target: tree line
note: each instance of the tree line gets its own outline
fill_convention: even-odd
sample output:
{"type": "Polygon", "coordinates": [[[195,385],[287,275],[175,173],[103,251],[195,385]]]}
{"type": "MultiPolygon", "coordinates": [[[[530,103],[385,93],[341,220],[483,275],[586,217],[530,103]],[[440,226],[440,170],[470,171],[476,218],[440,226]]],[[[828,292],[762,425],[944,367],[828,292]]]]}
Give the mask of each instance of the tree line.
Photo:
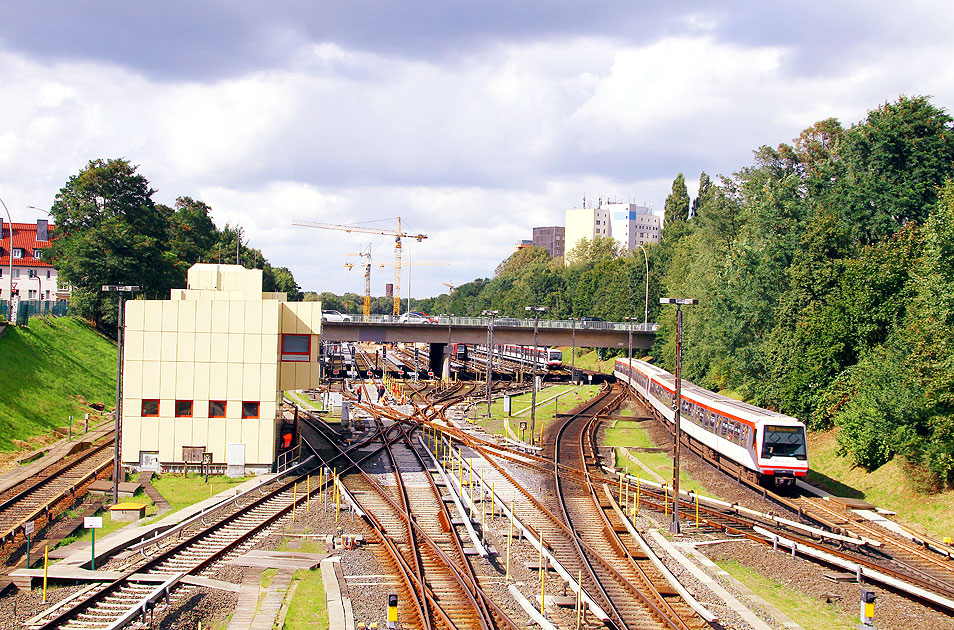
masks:
{"type": "MultiPolygon", "coordinates": [[[[872,109],[862,121],[847,127],[832,117],[807,127],[793,142],[757,148],[752,164],[714,180],[703,172],[696,199],[689,198],[683,174],[677,176],[665,207],[665,224],[659,244],[649,246],[649,320],[661,323],[652,353],[659,365],[674,369],[675,309],[658,305],[659,296],[697,298],[700,304],[684,308],[683,370],[686,378],[713,390],[734,389],[750,402],[798,417],[816,430],[837,426],[840,451],[857,464],[871,470],[898,456],[931,489],[954,485],[954,128],[947,112],[922,96],[901,98],[872,109]]],[[[493,278],[479,279],[418,305],[427,311],[474,315],[491,308],[521,318],[527,305],[547,306],[553,318],[596,316],[615,321],[643,317],[646,275],[642,251],[620,252],[616,243],[599,238],[578,244],[562,259],[551,260],[543,249],[520,249],[499,266],[493,278]]]]}
{"type": "Polygon", "coordinates": [[[116,325],[118,296],[101,291],[103,285],[132,285],[140,287],[140,295],[155,299],[168,299],[170,289],[186,287],[187,270],[195,263],[230,263],[263,270],[263,291],[287,292],[289,300],[302,300],[302,295],[291,271],[284,267],[273,267],[258,249],[249,247],[239,226],[216,227],[210,216],[211,208],[203,202],[187,196],[178,197],[173,207],[154,202],[155,191],[135,165],[124,159],[92,160],[58,191],[49,213],[54,223],[54,237],[45,255],[58,272],[60,281],[71,284],[71,312],[94,322],[99,327],[116,325]]]}

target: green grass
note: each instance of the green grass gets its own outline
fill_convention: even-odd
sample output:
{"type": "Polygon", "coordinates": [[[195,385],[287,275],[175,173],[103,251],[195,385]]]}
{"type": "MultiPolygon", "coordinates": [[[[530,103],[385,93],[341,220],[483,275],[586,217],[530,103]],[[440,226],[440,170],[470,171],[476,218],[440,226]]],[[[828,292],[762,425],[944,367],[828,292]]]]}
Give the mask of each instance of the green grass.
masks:
{"type": "Polygon", "coordinates": [[[204,476],[196,473],[190,473],[187,477],[180,474],[167,474],[152,479],[152,484],[169,503],[172,507],[171,513],[194,504],[211,496],[247,481],[248,477],[231,478],[223,476],[209,476],[209,484],[205,483],[204,476]]]}
{"type": "Polygon", "coordinates": [[[58,318],[31,318],[28,327],[20,328],[9,326],[0,341],[0,374],[9,375],[0,387],[0,450],[6,451],[29,447],[27,440],[45,434],[58,427],[67,427],[70,414],[74,417],[74,434],[82,430],[84,413],[91,412],[78,399],[102,403],[111,408],[115,397],[116,344],[75,317],[58,318]]]}
{"type": "Polygon", "coordinates": [[[294,578],[297,582],[297,587],[292,598],[283,627],[287,630],[326,630],[329,626],[328,615],[325,594],[320,569],[296,571],[294,578]]]}
{"type": "Polygon", "coordinates": [[[811,479],[835,495],[863,499],[883,508],[897,512],[897,516],[893,518],[917,531],[929,534],[941,539],[946,536],[954,536],[954,490],[933,494],[926,494],[917,487],[916,478],[898,458],[871,472],[852,466],[850,460],[837,454],[837,430],[825,432],[810,432],[808,447],[811,479]]]}
{"type": "Polygon", "coordinates": [[[575,368],[602,372],[608,374],[613,373],[616,357],[599,360],[596,349],[582,348],[577,348],[577,355],[575,360],[571,361],[572,347],[560,347],[564,354],[564,366],[569,368],[572,362],[575,368]]]}
{"type": "Polygon", "coordinates": [[[306,409],[323,410],[320,400],[312,400],[306,395],[303,392],[291,390],[284,391],[285,396],[299,404],[299,406],[306,408],[306,409]]]}
{"type": "MultiPolygon", "coordinates": [[[[640,423],[623,421],[617,423],[616,427],[606,429],[604,445],[634,448],[654,448],[658,446],[651,441],[647,431],[643,429],[640,423]]],[[[668,482],[672,479],[673,461],[667,452],[642,452],[630,451],[632,455],[668,482]]],[[[703,484],[691,477],[684,469],[680,469],[680,490],[685,491],[691,490],[703,495],[719,498],[718,494],[710,490],[703,484]]],[[[617,456],[616,466],[623,469],[629,474],[656,482],[659,482],[647,474],[640,466],[621,454],[617,456]]]]}
{"type": "MultiPolygon", "coordinates": [[[[599,390],[599,386],[556,385],[537,392],[537,406],[535,414],[536,429],[538,432],[552,421],[556,412],[563,413],[596,395],[599,390]],[[542,405],[541,401],[557,395],[561,394],[558,401],[554,400],[542,405]]],[[[493,400],[491,407],[491,418],[486,418],[486,403],[481,403],[475,410],[475,415],[472,419],[486,431],[493,434],[506,435],[504,424],[507,415],[504,411],[504,399],[493,400]]],[[[512,431],[519,436],[520,421],[526,421],[529,428],[530,412],[517,416],[516,414],[530,407],[532,398],[531,392],[512,397],[512,415],[510,421],[512,431]]]]}
{"type": "Polygon", "coordinates": [[[734,560],[715,560],[717,564],[745,585],[760,597],[776,607],[806,630],[854,630],[857,618],[844,613],[841,606],[825,603],[812,596],[793,590],[790,584],[783,584],[762,575],[746,567],[734,560]]]}

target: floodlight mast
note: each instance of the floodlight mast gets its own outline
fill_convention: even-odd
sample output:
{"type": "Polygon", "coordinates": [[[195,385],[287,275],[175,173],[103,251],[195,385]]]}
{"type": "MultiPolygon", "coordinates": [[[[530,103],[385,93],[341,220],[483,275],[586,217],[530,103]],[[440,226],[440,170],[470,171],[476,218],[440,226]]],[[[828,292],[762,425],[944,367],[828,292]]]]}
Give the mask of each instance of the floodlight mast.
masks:
{"type": "Polygon", "coordinates": [[[675,304],[677,308],[676,321],[676,353],[675,386],[674,426],[673,485],[673,516],[669,531],[675,534],[680,534],[679,511],[679,473],[681,430],[680,426],[681,404],[682,399],[681,388],[682,338],[682,316],[681,305],[697,305],[699,300],[692,298],[660,298],[660,304],[675,304]]]}
{"type": "Polygon", "coordinates": [[[118,292],[117,347],[116,395],[114,417],[114,455],[113,478],[113,504],[118,503],[118,489],[120,469],[121,414],[121,384],[123,349],[123,330],[124,324],[123,301],[123,292],[135,293],[140,290],[140,286],[118,285],[102,285],[102,292],[118,292]]]}

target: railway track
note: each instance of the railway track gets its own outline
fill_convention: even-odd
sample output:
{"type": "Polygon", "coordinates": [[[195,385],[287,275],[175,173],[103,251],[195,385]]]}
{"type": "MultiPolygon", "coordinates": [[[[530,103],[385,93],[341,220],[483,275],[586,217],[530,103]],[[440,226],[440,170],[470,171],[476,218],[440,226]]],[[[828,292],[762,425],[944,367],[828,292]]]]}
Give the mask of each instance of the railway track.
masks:
{"type": "MultiPolygon", "coordinates": [[[[206,521],[215,518],[215,514],[206,514],[178,533],[178,537],[166,535],[156,540],[156,544],[143,551],[143,556],[152,556],[132,561],[123,568],[121,577],[97,587],[69,606],[53,610],[30,626],[32,630],[118,628],[146,615],[164,599],[168,602],[169,594],[189,577],[215,570],[219,562],[246,549],[256,536],[287,515],[292,508],[294,496],[298,504],[306,500],[304,494],[293,490],[298,478],[289,476],[272,482],[267,491],[259,489],[238,497],[226,507],[219,509],[219,520],[206,526],[206,521]]],[[[315,487],[313,494],[321,492],[324,488],[315,487]]]]}
{"type": "Polygon", "coordinates": [[[41,474],[29,478],[7,490],[0,498],[0,554],[9,555],[21,542],[25,542],[24,523],[34,521],[36,531],[40,530],[84,495],[87,487],[101,475],[111,471],[113,456],[113,441],[109,440],[67,457],[44,470],[41,474]]]}

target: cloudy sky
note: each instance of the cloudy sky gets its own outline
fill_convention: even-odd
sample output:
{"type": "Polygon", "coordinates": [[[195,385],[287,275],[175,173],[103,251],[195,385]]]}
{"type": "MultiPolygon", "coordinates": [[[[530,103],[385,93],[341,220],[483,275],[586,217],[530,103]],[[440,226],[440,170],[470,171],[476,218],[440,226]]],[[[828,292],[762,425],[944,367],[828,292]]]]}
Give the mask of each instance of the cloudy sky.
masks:
{"type": "MultiPolygon", "coordinates": [[[[816,120],[834,115],[847,125],[861,120],[868,110],[899,95],[932,94],[936,106],[954,107],[954,3],[943,1],[682,2],[527,0],[277,1],[25,2],[0,3],[0,195],[18,222],[39,219],[65,181],[93,158],[125,157],[137,165],[158,192],[154,199],[171,205],[182,194],[210,203],[218,226],[241,224],[249,241],[277,265],[290,267],[304,290],[361,291],[362,274],[342,268],[348,254],[370,245],[377,261],[393,261],[393,239],[291,226],[294,219],[395,229],[398,215],[408,231],[428,233],[427,241],[407,245],[412,260],[446,260],[450,265],[414,268],[411,291],[415,298],[447,291],[442,282],[460,283],[488,275],[536,225],[562,225],[564,210],[600,197],[651,204],[660,212],[674,176],[684,171],[693,195],[699,173],[728,174],[749,163],[754,147],[788,141],[816,120]]],[[[393,272],[375,272],[371,290],[380,296],[393,272]]]]}

